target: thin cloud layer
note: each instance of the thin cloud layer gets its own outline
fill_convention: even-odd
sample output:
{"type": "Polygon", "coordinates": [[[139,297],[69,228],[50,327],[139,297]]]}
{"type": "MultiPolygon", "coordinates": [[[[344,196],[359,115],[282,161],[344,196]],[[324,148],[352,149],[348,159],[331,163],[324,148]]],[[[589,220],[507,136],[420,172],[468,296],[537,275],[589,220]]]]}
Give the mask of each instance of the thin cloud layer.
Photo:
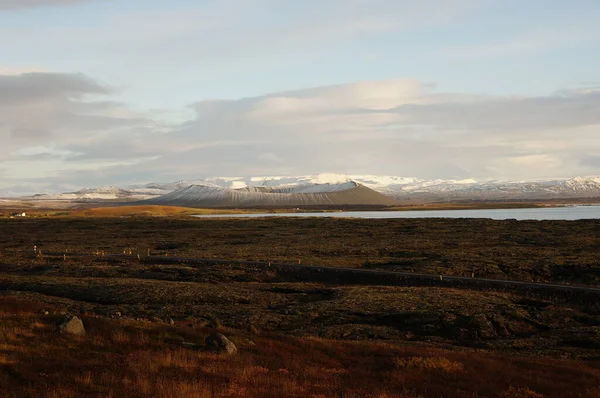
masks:
{"type": "Polygon", "coordinates": [[[0,0],[0,11],[5,10],[10,10],[30,8],[50,6],[61,6],[87,2],[98,1],[100,0],[0,0]]]}
{"type": "Polygon", "coordinates": [[[115,93],[113,89],[81,74],[41,73],[27,73],[25,74],[0,76],[0,165],[4,170],[4,179],[26,183],[29,179],[47,178],[48,184],[65,169],[73,171],[103,168],[122,161],[128,164],[151,158],[154,154],[137,151],[136,140],[162,134],[160,124],[145,115],[133,111],[123,104],[110,100],[109,96],[115,93]],[[77,162],[68,162],[75,157],[77,162]]]}
{"type": "Polygon", "coordinates": [[[407,79],[361,82],[278,93],[236,100],[207,100],[191,105],[196,117],[186,122],[173,126],[131,110],[126,105],[110,100],[113,90],[84,75],[35,73],[0,77],[0,139],[4,144],[0,150],[0,166],[9,185],[44,184],[49,188],[106,185],[191,178],[209,175],[302,174],[329,171],[352,174],[370,173],[440,178],[517,179],[570,176],[597,173],[600,151],[600,92],[593,88],[563,91],[545,96],[490,96],[440,92],[435,85],[407,79]],[[31,178],[16,178],[15,165],[32,168],[44,166],[45,174],[31,172],[31,178]]]}
{"type": "Polygon", "coordinates": [[[118,103],[98,99],[112,93],[111,89],[81,74],[37,73],[28,73],[19,75],[0,76],[0,141],[4,143],[0,152],[0,159],[12,150],[35,146],[52,144],[62,148],[74,141],[84,142],[115,129],[120,129],[147,122],[118,103]]]}
{"type": "MultiPolygon", "coordinates": [[[[598,134],[600,123],[600,95],[595,91],[576,91],[553,94],[543,97],[500,97],[437,92],[433,85],[410,80],[373,81],[281,93],[233,101],[206,101],[194,104],[198,117],[173,134],[172,139],[192,142],[218,138],[229,142],[227,146],[193,149],[170,160],[169,164],[190,164],[195,159],[204,159],[203,164],[216,166],[203,170],[204,174],[248,174],[249,166],[258,173],[272,173],[285,165],[286,170],[296,173],[318,172],[324,170],[352,173],[368,172],[446,178],[475,178],[485,179],[538,178],[593,173],[598,171],[580,160],[593,155],[594,148],[600,148],[598,134]],[[244,150],[232,148],[237,141],[244,150]],[[240,156],[226,157],[232,151],[240,156]],[[258,156],[267,152],[273,156],[258,156]]],[[[169,157],[155,161],[159,170],[160,162],[169,157]]]]}

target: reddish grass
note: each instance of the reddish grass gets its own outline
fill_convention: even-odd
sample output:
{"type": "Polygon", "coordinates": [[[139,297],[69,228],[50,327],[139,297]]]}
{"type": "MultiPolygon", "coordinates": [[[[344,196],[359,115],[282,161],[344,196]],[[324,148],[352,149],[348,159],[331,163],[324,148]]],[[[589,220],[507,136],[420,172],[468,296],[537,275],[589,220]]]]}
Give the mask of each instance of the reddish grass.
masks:
{"type": "Polygon", "coordinates": [[[489,397],[512,398],[567,397],[600,397],[600,367],[595,363],[539,358],[516,358],[475,351],[454,351],[425,347],[403,347],[371,342],[346,342],[309,338],[296,338],[272,334],[253,336],[234,330],[223,331],[239,346],[240,354],[235,357],[226,357],[204,351],[182,348],[174,340],[175,335],[200,344],[210,330],[181,326],[83,317],[88,333],[85,337],[68,337],[58,334],[55,329],[56,315],[41,315],[38,304],[0,296],[0,383],[3,397],[68,397],[91,396],[114,397],[330,397],[489,397]]]}

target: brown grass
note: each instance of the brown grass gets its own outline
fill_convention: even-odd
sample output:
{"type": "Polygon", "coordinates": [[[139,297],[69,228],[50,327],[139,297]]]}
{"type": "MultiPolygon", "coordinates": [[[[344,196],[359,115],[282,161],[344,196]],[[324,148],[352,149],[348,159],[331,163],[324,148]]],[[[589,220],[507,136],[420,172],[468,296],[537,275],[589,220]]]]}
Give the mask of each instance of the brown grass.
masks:
{"type": "Polygon", "coordinates": [[[464,370],[464,365],[460,362],[448,360],[447,358],[441,357],[411,357],[407,358],[398,358],[393,361],[395,365],[402,369],[412,369],[430,371],[438,371],[450,373],[460,372],[464,370]]]}
{"type": "Polygon", "coordinates": [[[244,211],[230,210],[200,209],[171,206],[149,205],[141,205],[139,206],[101,207],[75,210],[67,214],[72,217],[114,217],[137,216],[150,216],[154,217],[161,216],[175,216],[199,214],[234,214],[241,213],[244,211]]]}
{"type": "Polygon", "coordinates": [[[252,336],[233,330],[224,331],[238,346],[240,353],[237,357],[225,357],[198,349],[186,349],[170,341],[166,336],[176,334],[200,345],[209,330],[142,322],[110,320],[84,316],[88,336],[71,338],[58,334],[55,330],[56,315],[41,315],[37,313],[37,304],[13,298],[0,298],[0,378],[4,397],[24,397],[28,396],[63,397],[95,396],[110,397],[324,397],[490,397],[513,398],[564,397],[597,397],[597,382],[600,378],[599,364],[563,360],[516,358],[473,351],[460,352],[426,347],[404,347],[372,342],[344,342],[314,338],[296,338],[273,334],[252,336]]]}

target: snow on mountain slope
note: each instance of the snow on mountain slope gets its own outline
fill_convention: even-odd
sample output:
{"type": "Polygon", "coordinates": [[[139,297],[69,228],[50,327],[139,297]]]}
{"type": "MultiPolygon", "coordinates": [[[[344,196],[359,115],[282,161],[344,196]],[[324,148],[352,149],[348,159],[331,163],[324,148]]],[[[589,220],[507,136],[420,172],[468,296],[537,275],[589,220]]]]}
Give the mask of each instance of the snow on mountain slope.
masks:
{"type": "Polygon", "coordinates": [[[40,200],[113,200],[129,198],[136,199],[143,199],[148,197],[148,195],[136,194],[133,192],[116,187],[111,186],[109,187],[104,187],[91,189],[87,188],[74,192],[58,194],[48,194],[34,195],[33,198],[40,200]]]}
{"type": "Polygon", "coordinates": [[[173,182],[165,183],[151,183],[147,184],[142,187],[135,186],[130,189],[130,191],[157,192],[173,191],[193,185],[201,185],[217,187],[223,186],[216,184],[212,183],[203,179],[196,179],[194,180],[181,180],[173,182]]]}
{"type": "Polygon", "coordinates": [[[576,177],[568,180],[558,180],[506,182],[502,181],[478,182],[459,182],[447,181],[433,182],[416,186],[406,186],[400,189],[392,190],[392,195],[397,198],[419,197],[424,198],[442,200],[471,199],[478,200],[497,199],[502,200],[570,198],[600,197],[600,177],[576,177]]]}
{"type": "Polygon", "coordinates": [[[396,200],[354,182],[347,182],[342,184],[312,184],[307,186],[274,188],[270,187],[250,187],[234,190],[227,188],[215,187],[203,185],[194,185],[180,189],[160,197],[148,200],[143,203],[152,204],[191,207],[278,207],[301,206],[334,205],[374,205],[383,206],[397,204],[396,200]]]}

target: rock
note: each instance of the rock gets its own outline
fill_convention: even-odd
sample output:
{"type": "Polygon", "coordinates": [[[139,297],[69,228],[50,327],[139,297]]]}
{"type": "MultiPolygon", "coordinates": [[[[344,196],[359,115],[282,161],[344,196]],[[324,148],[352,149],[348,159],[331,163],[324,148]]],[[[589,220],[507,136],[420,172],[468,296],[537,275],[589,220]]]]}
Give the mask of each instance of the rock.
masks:
{"type": "Polygon", "coordinates": [[[218,333],[214,333],[206,337],[205,341],[208,348],[209,349],[215,352],[222,353],[229,355],[233,355],[237,354],[237,347],[227,337],[222,334],[218,333]]]}
{"type": "Polygon", "coordinates": [[[498,335],[502,337],[508,337],[510,336],[510,332],[508,330],[506,326],[506,319],[503,317],[499,315],[493,314],[491,320],[498,335]]]}
{"type": "Polygon", "coordinates": [[[43,309],[42,308],[41,313],[44,315],[48,315],[49,313],[47,310],[43,309]]]}
{"type": "Polygon", "coordinates": [[[478,334],[479,338],[485,340],[489,340],[497,338],[497,333],[492,323],[485,314],[476,314],[471,320],[472,325],[474,326],[475,330],[478,334]]]}
{"type": "Polygon", "coordinates": [[[183,341],[185,342],[181,342],[181,345],[185,348],[195,348],[196,346],[197,345],[191,342],[189,342],[183,341]]]}
{"type": "Polygon", "coordinates": [[[173,319],[169,317],[168,316],[167,321],[170,325],[174,325],[175,323],[173,319]]]}
{"type": "Polygon", "coordinates": [[[76,316],[69,316],[60,323],[59,322],[58,328],[61,333],[81,336],[86,334],[84,326],[80,318],[76,316]]]}
{"type": "Polygon", "coordinates": [[[167,341],[183,344],[185,341],[185,339],[181,336],[175,334],[171,334],[167,333],[164,339],[167,341]]]}
{"type": "Polygon", "coordinates": [[[247,330],[250,333],[254,335],[256,335],[260,334],[260,332],[257,327],[253,324],[252,323],[248,325],[247,330]]]}
{"type": "Polygon", "coordinates": [[[123,314],[119,311],[118,311],[114,313],[114,316],[117,317],[121,317],[122,315],[123,314]]]}
{"type": "Polygon", "coordinates": [[[220,329],[222,326],[222,324],[219,319],[215,317],[211,319],[208,326],[214,329],[220,329]]]}

